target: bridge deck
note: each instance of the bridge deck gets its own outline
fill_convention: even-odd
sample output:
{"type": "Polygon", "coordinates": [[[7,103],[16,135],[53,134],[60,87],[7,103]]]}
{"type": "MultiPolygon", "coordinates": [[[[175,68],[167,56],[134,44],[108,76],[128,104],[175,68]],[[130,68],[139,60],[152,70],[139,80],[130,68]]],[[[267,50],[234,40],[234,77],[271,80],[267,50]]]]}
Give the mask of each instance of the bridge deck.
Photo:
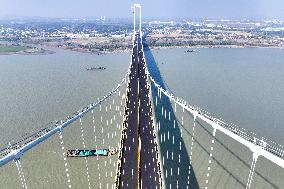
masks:
{"type": "Polygon", "coordinates": [[[142,49],[142,42],[138,34],[136,37],[134,43],[132,58],[132,64],[130,70],[126,107],[126,115],[124,124],[125,128],[123,141],[123,145],[119,178],[118,188],[161,188],[160,169],[158,162],[158,150],[155,138],[152,116],[151,102],[149,95],[149,89],[147,85],[147,77],[145,67],[144,55],[142,49]]]}

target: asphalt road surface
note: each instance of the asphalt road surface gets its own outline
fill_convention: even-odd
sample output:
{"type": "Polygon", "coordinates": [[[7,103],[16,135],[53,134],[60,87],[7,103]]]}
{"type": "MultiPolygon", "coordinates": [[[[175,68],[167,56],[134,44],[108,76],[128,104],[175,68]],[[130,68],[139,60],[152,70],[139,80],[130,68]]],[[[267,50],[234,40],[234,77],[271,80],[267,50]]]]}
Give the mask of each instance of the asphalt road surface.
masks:
{"type": "Polygon", "coordinates": [[[131,71],[129,78],[127,97],[125,114],[126,118],[124,123],[125,129],[124,133],[122,155],[118,188],[138,188],[161,189],[161,177],[160,166],[158,162],[158,148],[156,142],[156,137],[154,132],[151,103],[149,93],[149,89],[147,85],[146,65],[142,48],[142,41],[138,33],[135,38],[133,49],[131,71]]]}

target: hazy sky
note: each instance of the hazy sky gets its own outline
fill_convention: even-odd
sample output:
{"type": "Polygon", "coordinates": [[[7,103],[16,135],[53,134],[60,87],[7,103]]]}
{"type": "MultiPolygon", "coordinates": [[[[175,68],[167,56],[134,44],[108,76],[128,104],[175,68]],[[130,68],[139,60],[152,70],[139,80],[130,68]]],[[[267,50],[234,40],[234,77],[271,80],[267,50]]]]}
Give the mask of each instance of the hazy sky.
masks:
{"type": "Polygon", "coordinates": [[[70,0],[0,0],[0,17],[15,16],[30,16],[53,17],[97,17],[104,14],[107,17],[131,17],[130,7],[131,3],[137,2],[142,4],[143,8],[142,10],[145,17],[159,17],[170,18],[174,17],[176,18],[180,17],[185,18],[247,18],[251,19],[256,18],[276,18],[284,19],[284,0],[139,0],[135,1],[131,0],[76,0],[78,1],[70,0]]]}

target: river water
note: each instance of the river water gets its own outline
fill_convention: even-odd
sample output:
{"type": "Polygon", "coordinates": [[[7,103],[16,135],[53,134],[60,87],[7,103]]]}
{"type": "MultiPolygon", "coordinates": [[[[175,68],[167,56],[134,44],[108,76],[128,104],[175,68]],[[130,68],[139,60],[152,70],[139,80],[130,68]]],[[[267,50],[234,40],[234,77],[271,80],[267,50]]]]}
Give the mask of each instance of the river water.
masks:
{"type": "Polygon", "coordinates": [[[193,53],[184,53],[185,49],[154,50],[152,53],[159,68],[164,81],[170,90],[179,97],[183,98],[193,105],[197,106],[209,112],[218,118],[220,117],[239,126],[252,131],[258,135],[275,141],[280,144],[284,144],[284,128],[283,124],[284,110],[284,50],[280,49],[267,49],[249,48],[247,49],[199,49],[193,53]]]}
{"type": "Polygon", "coordinates": [[[103,95],[116,86],[116,84],[125,76],[130,60],[130,53],[121,53],[102,55],[88,54],[62,50],[56,50],[58,53],[45,55],[8,55],[0,56],[0,110],[1,120],[0,124],[1,134],[1,144],[5,144],[27,133],[34,131],[52,121],[61,119],[80,109],[103,95]],[[101,66],[108,68],[102,71],[98,70],[92,71],[86,71],[87,68],[96,67],[101,66]]]}
{"type": "MultiPolygon", "coordinates": [[[[284,79],[284,50],[274,49],[250,49],[199,49],[193,53],[186,53],[184,49],[174,49],[152,50],[151,52],[160,71],[163,80],[168,89],[176,95],[199,107],[208,111],[217,117],[221,117],[240,126],[279,143],[284,144],[282,120],[284,116],[284,79]]],[[[130,60],[130,53],[118,53],[99,55],[74,52],[63,50],[56,50],[56,54],[40,55],[10,55],[0,56],[0,115],[1,119],[0,126],[0,146],[4,147],[9,142],[16,141],[23,136],[39,129],[49,122],[63,118],[69,115],[102,96],[115,86],[125,76],[130,60]],[[86,71],[87,68],[101,66],[108,68],[102,71],[86,71]]],[[[64,188],[62,181],[65,177],[63,163],[58,151],[59,140],[57,138],[40,145],[37,149],[28,153],[23,159],[23,164],[27,173],[29,188],[64,188]],[[55,176],[58,170],[61,170],[60,176],[55,176]],[[48,162],[52,162],[54,166],[50,168],[48,162]]],[[[114,156],[111,160],[89,159],[90,169],[98,170],[97,163],[105,164],[106,170],[114,170],[109,172],[112,176],[103,178],[99,171],[90,172],[91,176],[96,179],[91,182],[99,188],[99,183],[110,183],[110,189],[115,173],[112,163],[117,160],[114,156]],[[97,178],[102,178],[98,183],[97,178]]],[[[16,169],[14,164],[6,167],[0,171],[0,184],[6,188],[20,188],[19,179],[14,179],[9,176],[14,174],[14,178],[18,178],[16,169]]],[[[79,179],[82,174],[81,169],[84,164],[84,160],[69,160],[73,182],[77,188],[86,188],[86,180],[79,179]]],[[[75,133],[80,134],[79,126],[72,130],[67,130],[64,135],[66,146],[72,148],[81,144],[80,137],[74,137],[75,133]]],[[[90,136],[85,140],[93,143],[94,138],[90,136]]],[[[114,147],[118,141],[109,142],[109,145],[114,147]]],[[[107,113],[103,113],[104,117],[111,116],[107,113]]],[[[86,122],[91,121],[91,116],[86,122]]]]}

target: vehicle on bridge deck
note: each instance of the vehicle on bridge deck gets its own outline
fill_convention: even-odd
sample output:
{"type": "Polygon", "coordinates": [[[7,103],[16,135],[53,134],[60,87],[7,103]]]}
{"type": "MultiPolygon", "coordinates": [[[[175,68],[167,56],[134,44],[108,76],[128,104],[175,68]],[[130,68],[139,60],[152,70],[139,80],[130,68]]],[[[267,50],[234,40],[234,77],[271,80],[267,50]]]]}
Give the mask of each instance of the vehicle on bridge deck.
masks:
{"type": "Polygon", "coordinates": [[[114,149],[104,149],[88,150],[82,150],[76,149],[78,150],[68,150],[67,153],[67,157],[83,157],[100,156],[108,156],[116,154],[118,152],[114,149]]]}

